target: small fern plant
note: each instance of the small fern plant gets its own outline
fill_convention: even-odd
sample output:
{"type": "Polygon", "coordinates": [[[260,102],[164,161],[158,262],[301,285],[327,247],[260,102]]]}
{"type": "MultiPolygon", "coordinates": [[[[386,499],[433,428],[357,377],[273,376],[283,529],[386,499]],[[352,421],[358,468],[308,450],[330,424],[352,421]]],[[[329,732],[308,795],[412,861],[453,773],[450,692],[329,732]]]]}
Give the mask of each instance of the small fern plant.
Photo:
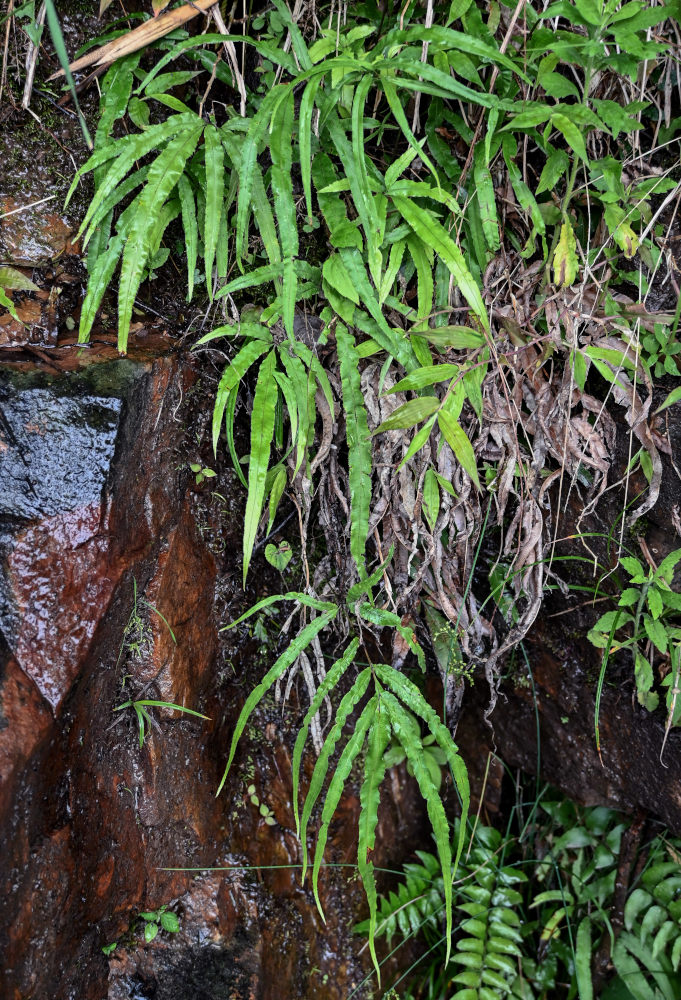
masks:
{"type": "Polygon", "coordinates": [[[634,1000],[652,1000],[658,998],[676,1000],[681,994],[681,860],[678,842],[668,843],[658,840],[653,849],[650,863],[643,873],[639,884],[629,895],[624,911],[624,929],[617,939],[612,954],[613,965],[634,1000]]]}
{"type": "MultiPolygon", "coordinates": [[[[334,693],[355,662],[360,644],[355,637],[328,671],[309,706],[295,744],[293,756],[293,799],[296,828],[302,844],[302,879],[310,864],[306,834],[317,802],[323,799],[319,831],[311,863],[313,892],[320,914],[324,917],[318,890],[319,874],[331,822],[354,764],[364,755],[361,789],[357,863],[369,905],[368,937],[373,963],[381,976],[375,950],[377,915],[377,894],[372,853],[374,849],[381,787],[387,768],[386,751],[392,738],[401,745],[425,800],[436,843],[439,864],[443,877],[443,900],[448,957],[452,931],[452,881],[462,851],[469,800],[468,775],[449,731],[412,681],[397,669],[381,662],[361,669],[339,702],[332,727],[323,742],[300,813],[299,802],[301,760],[311,725],[326,698],[334,693]],[[458,824],[454,853],[451,846],[449,824],[438,788],[424,760],[425,754],[419,723],[423,722],[447,760],[460,798],[464,822],[458,824]],[[358,711],[350,736],[344,742],[344,729],[358,711]],[[340,746],[340,755],[328,778],[331,761],[340,746]]],[[[263,609],[283,600],[294,601],[311,612],[311,619],[272,666],[258,686],[248,696],[235,725],[227,763],[218,791],[222,789],[232,764],[240,738],[255,707],[283,674],[338,614],[338,606],[296,591],[272,596],[257,603],[229,627],[234,627],[263,609]]],[[[419,658],[423,657],[412,629],[403,625],[398,615],[358,600],[354,610],[365,623],[397,629],[419,658]]]]}

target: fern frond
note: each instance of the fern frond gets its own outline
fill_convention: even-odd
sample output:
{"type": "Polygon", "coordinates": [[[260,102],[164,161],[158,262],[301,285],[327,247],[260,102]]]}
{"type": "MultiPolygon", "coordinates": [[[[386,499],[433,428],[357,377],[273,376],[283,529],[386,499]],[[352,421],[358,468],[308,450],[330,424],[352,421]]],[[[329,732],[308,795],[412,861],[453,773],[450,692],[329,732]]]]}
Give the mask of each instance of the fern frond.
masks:
{"type": "Polygon", "coordinates": [[[244,522],[243,553],[243,582],[244,588],[265,497],[265,488],[275,421],[275,406],[278,395],[278,389],[273,377],[276,355],[273,349],[264,360],[260,368],[256,385],[251,418],[250,452],[248,470],[248,490],[244,522]]]}
{"type": "Polygon", "coordinates": [[[370,856],[375,846],[375,837],[380,799],[380,787],[386,772],[385,750],[390,740],[390,726],[386,709],[382,706],[379,692],[375,710],[375,716],[368,735],[368,748],[365,760],[364,777],[360,792],[360,811],[358,845],[358,867],[367,898],[369,909],[369,920],[368,939],[370,952],[380,986],[380,969],[375,950],[375,939],[377,908],[377,895],[373,863],[370,856]]]}
{"type": "Polygon", "coordinates": [[[361,390],[359,368],[360,359],[357,353],[354,338],[343,324],[339,323],[335,326],[344,405],[346,416],[351,507],[350,550],[361,580],[366,575],[365,550],[369,524],[369,510],[371,498],[371,442],[366,411],[361,390]]]}
{"type": "Polygon", "coordinates": [[[327,672],[326,676],[318,688],[303,721],[302,725],[297,735],[292,760],[292,796],[297,835],[300,836],[300,821],[298,803],[298,793],[300,777],[300,766],[304,747],[312,720],[320,709],[325,699],[337,684],[353,661],[359,647],[359,640],[355,638],[350,643],[343,654],[332,666],[327,672]]]}
{"type": "Polygon", "coordinates": [[[315,765],[308,792],[304,803],[302,816],[300,822],[300,837],[302,848],[302,869],[301,880],[304,881],[308,865],[307,842],[307,827],[315,804],[321,792],[328,770],[330,759],[341,736],[343,728],[354,709],[364,696],[371,679],[371,668],[365,668],[357,677],[349,691],[345,694],[337,710],[334,723],[325,740],[322,749],[315,765]]]}
{"type": "Polygon", "coordinates": [[[353,764],[361,750],[367,733],[375,722],[378,704],[378,696],[374,695],[367,703],[358,720],[352,733],[341,754],[329,785],[323,808],[314,856],[312,876],[313,893],[320,913],[325,921],[318,891],[318,876],[327,839],[329,826],[338,805],[353,764]]]}

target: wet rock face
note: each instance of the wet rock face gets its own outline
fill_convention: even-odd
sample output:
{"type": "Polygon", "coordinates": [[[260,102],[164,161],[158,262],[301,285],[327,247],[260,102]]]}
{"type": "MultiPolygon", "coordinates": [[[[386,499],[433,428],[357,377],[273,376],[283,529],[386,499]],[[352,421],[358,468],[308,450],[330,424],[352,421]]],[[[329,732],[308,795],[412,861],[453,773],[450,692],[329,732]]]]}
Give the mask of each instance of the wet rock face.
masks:
{"type": "MultiPolygon", "coordinates": [[[[236,613],[246,600],[239,585],[240,516],[230,493],[230,476],[218,468],[217,496],[195,485],[187,461],[209,458],[210,391],[193,364],[166,356],[151,364],[122,361],[57,375],[0,371],[0,546],[0,997],[48,996],[58,1000],[235,998],[343,1000],[365,977],[350,931],[363,902],[357,886],[348,889],[344,869],[324,869],[319,885],[328,923],[324,927],[308,890],[299,884],[300,849],[292,827],[290,759],[297,713],[269,703],[254,715],[234,770],[219,800],[215,796],[237,712],[264,669],[259,643],[220,637],[227,599],[236,613]],[[169,701],[203,712],[209,722],[163,708],[148,708],[154,722],[141,749],[135,709],[113,710],[125,701],[141,698],[169,701]],[[152,942],[144,943],[142,914],[168,904],[179,919],[178,934],[161,930],[152,942]],[[244,791],[253,781],[276,822],[268,826],[244,791]],[[206,873],[178,869],[226,866],[227,871],[206,873]],[[107,957],[101,947],[116,942],[118,947],[107,957]]],[[[341,864],[355,860],[357,798],[349,794],[330,835],[330,859],[341,864]]],[[[396,806],[389,829],[405,825],[396,806]]],[[[64,350],[59,363],[78,369],[64,350]]]]}

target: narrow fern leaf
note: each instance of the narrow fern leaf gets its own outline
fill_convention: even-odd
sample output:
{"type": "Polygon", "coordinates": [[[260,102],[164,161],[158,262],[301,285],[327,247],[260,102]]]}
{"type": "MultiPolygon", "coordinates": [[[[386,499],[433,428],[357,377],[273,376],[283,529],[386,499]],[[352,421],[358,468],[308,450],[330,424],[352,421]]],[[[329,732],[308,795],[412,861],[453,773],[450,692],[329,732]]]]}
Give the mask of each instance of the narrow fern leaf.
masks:
{"type": "Polygon", "coordinates": [[[354,338],[343,324],[337,323],[336,338],[342,385],[343,402],[346,418],[351,506],[350,550],[361,579],[366,576],[365,551],[369,525],[369,513],[371,497],[371,440],[360,382],[359,363],[354,338]]]}
{"type": "Polygon", "coordinates": [[[575,969],[577,985],[580,1000],[593,1000],[593,989],[591,969],[592,953],[591,924],[591,917],[587,916],[582,919],[577,930],[575,952],[575,969]]]}
{"type": "Polygon", "coordinates": [[[187,258],[187,274],[188,288],[186,301],[190,302],[193,297],[195,274],[198,255],[198,228],[195,201],[191,185],[185,174],[181,174],[178,183],[178,193],[180,200],[187,258]]]}
{"type": "Polygon", "coordinates": [[[296,446],[296,462],[293,474],[294,479],[300,468],[306,458],[309,439],[315,427],[310,420],[309,403],[309,379],[308,374],[303,364],[297,356],[289,351],[289,342],[285,342],[280,348],[279,352],[281,360],[290,381],[295,398],[298,421],[298,431],[297,440],[293,442],[296,446]]]}
{"type": "Polygon", "coordinates": [[[78,342],[82,344],[88,342],[93,323],[105,292],[109,286],[123,249],[125,239],[124,235],[116,234],[110,240],[107,249],[99,254],[88,281],[87,290],[83,303],[80,317],[78,342]]]}
{"type": "Polygon", "coordinates": [[[496,253],[500,246],[499,225],[495,197],[494,186],[488,164],[485,160],[483,147],[478,145],[474,158],[474,171],[475,197],[477,197],[482,227],[488,250],[492,253],[496,253]]]}
{"type": "Polygon", "coordinates": [[[428,769],[424,762],[425,753],[415,720],[405,710],[398,700],[390,692],[384,691],[381,698],[387,709],[393,732],[404,750],[425,801],[442,869],[444,888],[447,944],[445,965],[449,962],[451,950],[452,924],[452,865],[449,826],[442,801],[428,769]]]}
{"type": "Polygon", "coordinates": [[[310,622],[282,654],[278,658],[261,682],[251,693],[246,700],[235,726],[226,767],[219,785],[216,795],[222,790],[231,766],[239,739],[254,709],[266,693],[276,681],[289,667],[322,629],[328,625],[335,615],[335,611],[326,611],[310,622]]]}
{"type": "Polygon", "coordinates": [[[392,354],[409,373],[418,367],[411,345],[404,335],[402,331],[395,331],[390,328],[368,279],[360,254],[356,250],[343,248],[340,252],[342,259],[363,304],[370,314],[376,325],[372,333],[374,338],[388,354],[392,354]]]}
{"type": "Polygon", "coordinates": [[[346,597],[346,602],[349,608],[354,612],[358,601],[367,594],[369,594],[369,600],[372,601],[371,591],[381,580],[388,566],[392,560],[394,552],[394,542],[390,548],[385,560],[368,576],[363,580],[349,588],[346,597]]]}
{"type": "Polygon", "coordinates": [[[212,302],[213,269],[221,222],[223,215],[224,181],[224,150],[218,130],[210,124],[204,132],[205,151],[206,203],[205,214],[205,247],[204,252],[206,283],[209,298],[212,302]]]}
{"type": "Polygon", "coordinates": [[[373,84],[373,75],[365,74],[355,89],[352,110],[352,153],[357,181],[351,188],[353,199],[358,196],[363,202],[362,207],[356,206],[364,227],[367,246],[367,254],[369,269],[376,287],[380,286],[382,267],[382,257],[380,249],[380,225],[375,203],[372,194],[367,170],[364,143],[364,109],[369,90],[373,84]]]}
{"type": "Polygon", "coordinates": [[[280,278],[282,271],[282,267],[280,263],[270,264],[272,263],[255,268],[251,271],[242,274],[225,285],[218,291],[215,297],[216,299],[240,290],[248,288],[255,287],[280,278]]]}
{"type": "Polygon", "coordinates": [[[459,248],[444,227],[429,213],[415,204],[410,198],[393,195],[392,199],[397,209],[423,243],[433,248],[437,254],[445,263],[467,302],[485,330],[489,332],[490,328],[486,310],[480,290],[471,273],[459,248]]]}
{"type": "Polygon", "coordinates": [[[88,239],[101,217],[101,210],[105,201],[138,160],[173,137],[187,130],[191,131],[197,127],[197,116],[193,113],[189,115],[176,115],[161,125],[151,127],[143,133],[127,137],[108,144],[101,150],[95,152],[78,172],[67,197],[67,205],[80,177],[111,159],[115,160],[107,171],[89,206],[79,230],[78,238],[88,230],[88,239]]]}
{"type": "Polygon", "coordinates": [[[299,341],[295,341],[292,345],[292,349],[301,359],[306,366],[312,373],[316,379],[324,395],[331,412],[335,416],[335,406],[333,394],[328,377],[316,354],[299,341]]]}
{"type": "Polygon", "coordinates": [[[243,582],[244,588],[265,497],[265,487],[275,423],[275,406],[278,394],[278,390],[273,377],[276,361],[276,352],[272,349],[261,365],[256,385],[251,418],[250,452],[248,471],[248,493],[244,520],[243,559],[243,582]]]}
{"type": "Polygon", "coordinates": [[[460,797],[462,810],[459,828],[459,835],[454,865],[456,871],[464,844],[466,829],[466,821],[470,805],[470,790],[467,770],[449,731],[415,685],[403,674],[395,669],[384,664],[378,664],[375,671],[385,685],[391,689],[409,709],[424,720],[429,731],[435,738],[438,745],[445,753],[460,797]]]}
{"type": "Polygon", "coordinates": [[[332,755],[348,718],[364,695],[371,679],[371,668],[365,668],[357,677],[352,687],[343,698],[336,713],[334,724],[326,738],[321,752],[317,760],[304,804],[300,825],[300,837],[302,849],[302,867],[301,882],[305,879],[308,861],[307,848],[307,828],[312,811],[322,789],[332,755]]]}
{"type": "Polygon", "coordinates": [[[114,123],[125,114],[132,91],[133,77],[133,70],[138,64],[140,57],[140,53],[135,53],[116,61],[107,72],[101,83],[102,100],[100,106],[100,115],[95,136],[95,149],[99,149],[105,144],[111,133],[114,123]]]}
{"type": "Polygon", "coordinates": [[[360,810],[358,844],[358,867],[369,905],[369,922],[368,939],[370,952],[380,986],[380,969],[375,950],[375,943],[377,908],[377,895],[373,863],[370,857],[375,845],[375,837],[380,801],[380,786],[384,778],[387,768],[384,754],[390,739],[390,728],[387,710],[382,706],[379,694],[375,710],[375,717],[369,730],[368,739],[368,750],[365,761],[364,778],[360,792],[360,810]]]}
{"type": "Polygon", "coordinates": [[[203,130],[203,122],[196,123],[171,140],[150,167],[146,184],[138,198],[135,218],[123,255],[119,285],[118,306],[118,348],[123,354],[127,347],[127,340],[134,301],[148,260],[153,233],[152,229],[155,218],[177,183],[189,158],[196,147],[203,130]]]}
{"type": "Polygon", "coordinates": [[[288,5],[282,0],[273,0],[273,4],[276,8],[283,22],[286,26],[290,34],[293,50],[300,65],[303,70],[308,70],[312,68],[312,61],[302,34],[298,25],[292,16],[288,5]]]}
{"type": "Polygon", "coordinates": [[[233,386],[228,395],[224,411],[225,423],[225,431],[228,448],[233,467],[238,477],[244,488],[248,487],[236,449],[234,438],[234,422],[237,399],[238,399],[238,386],[233,386]]]}
{"type": "Polygon", "coordinates": [[[418,320],[415,329],[428,328],[428,320],[433,309],[434,282],[433,277],[433,254],[429,247],[425,246],[417,236],[413,235],[406,241],[417,272],[417,308],[418,320]]]}
{"type": "Polygon", "coordinates": [[[253,172],[252,183],[252,206],[255,221],[269,260],[272,265],[280,264],[282,257],[270,201],[266,193],[261,171],[256,162],[253,172]]]}
{"type": "MultiPolygon", "coordinates": [[[[412,155],[418,155],[431,172],[438,188],[440,187],[439,179],[434,165],[424,148],[425,142],[418,143],[408,123],[407,118],[393,83],[387,74],[380,74],[381,85],[392,112],[411,148],[412,155]]],[[[402,167],[395,178],[401,174],[406,167],[402,167]]],[[[390,184],[386,173],[386,185],[390,184]]]]}
{"type": "Polygon", "coordinates": [[[284,325],[289,338],[293,339],[293,322],[295,301],[296,277],[293,261],[299,251],[296,212],[291,173],[292,163],[292,139],[294,115],[294,104],[293,91],[289,88],[273,113],[270,127],[271,181],[275,213],[277,218],[282,256],[285,263],[283,289],[283,315],[284,325]]]}
{"type": "Polygon", "coordinates": [[[281,372],[275,372],[275,379],[284,399],[289,419],[291,435],[291,448],[295,447],[297,441],[298,431],[298,407],[294,391],[289,378],[281,372]]]}
{"type": "Polygon", "coordinates": [[[300,836],[300,822],[298,802],[298,794],[300,779],[300,768],[304,747],[312,720],[320,709],[325,699],[344,675],[348,667],[353,661],[359,646],[359,641],[356,637],[350,643],[343,654],[332,666],[318,688],[306,714],[302,725],[297,735],[292,760],[292,795],[297,837],[300,836]]]}
{"type": "Polygon", "coordinates": [[[301,98],[299,112],[299,156],[303,188],[306,203],[308,224],[312,223],[312,193],[311,182],[312,160],[312,115],[317,92],[322,80],[322,76],[316,76],[307,84],[301,98]]]}
{"type": "Polygon", "coordinates": [[[239,383],[252,364],[270,349],[270,343],[262,340],[251,340],[245,344],[225,370],[219,383],[214,406],[212,428],[213,450],[216,455],[224,411],[230,393],[239,383]]]}
{"type": "Polygon", "coordinates": [[[425,673],[426,666],[423,651],[412,628],[402,623],[402,618],[386,609],[377,608],[368,603],[364,603],[359,609],[359,613],[364,620],[383,627],[393,628],[400,634],[416,657],[421,670],[425,673]]]}
{"type": "Polygon", "coordinates": [[[322,812],[321,823],[316,843],[312,874],[313,894],[320,914],[325,921],[318,890],[318,876],[328,835],[329,826],[338,805],[353,764],[362,749],[367,732],[375,721],[378,700],[375,694],[367,703],[358,720],[354,730],[341,754],[331,779],[322,812]]]}
{"type": "Polygon", "coordinates": [[[287,592],[283,594],[270,595],[258,602],[228,626],[224,626],[220,631],[232,629],[265,608],[283,600],[295,601],[323,613],[330,613],[333,619],[337,615],[338,606],[332,603],[313,598],[301,592],[287,592]]]}
{"type": "Polygon", "coordinates": [[[259,171],[257,165],[258,150],[266,131],[273,106],[279,95],[279,88],[274,88],[264,98],[257,113],[253,118],[246,137],[242,144],[239,171],[239,188],[237,206],[236,245],[236,256],[239,267],[246,250],[246,240],[248,225],[248,217],[250,212],[254,180],[259,171]]]}

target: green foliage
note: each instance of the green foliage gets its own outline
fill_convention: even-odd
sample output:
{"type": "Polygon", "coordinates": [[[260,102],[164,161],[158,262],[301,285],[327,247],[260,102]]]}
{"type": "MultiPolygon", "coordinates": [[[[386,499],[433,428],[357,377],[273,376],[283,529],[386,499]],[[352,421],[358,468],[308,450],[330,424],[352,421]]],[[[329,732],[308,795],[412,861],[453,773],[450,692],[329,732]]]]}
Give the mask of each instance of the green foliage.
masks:
{"type": "MultiPolygon", "coordinates": [[[[387,767],[386,750],[392,736],[404,752],[425,799],[437,846],[439,863],[445,875],[444,898],[447,940],[451,938],[452,920],[451,879],[462,851],[465,823],[460,826],[453,866],[449,826],[439,791],[429,767],[424,764],[424,747],[420,732],[420,721],[424,722],[444,759],[449,765],[461,800],[464,820],[468,810],[469,796],[467,774],[450,734],[415,685],[404,674],[385,664],[375,664],[360,671],[336,708],[334,722],[323,743],[300,814],[298,800],[302,755],[312,722],[325,699],[335,691],[353,663],[360,643],[355,638],[327,673],[314,696],[296,740],[292,762],[294,815],[303,850],[302,876],[304,880],[309,863],[307,829],[317,802],[324,797],[321,818],[312,864],[312,886],[320,913],[324,916],[319,896],[318,882],[329,826],[351,771],[366,746],[364,775],[361,786],[358,849],[358,867],[369,902],[369,943],[374,963],[378,969],[374,943],[377,914],[375,877],[371,853],[374,849],[381,785],[387,767]],[[352,732],[343,745],[344,730],[353,713],[363,705],[352,732]],[[340,754],[329,778],[329,764],[340,746],[340,754]],[[365,700],[371,686],[373,693],[365,700]]],[[[220,787],[224,785],[239,739],[255,706],[340,609],[336,605],[316,600],[302,593],[291,593],[266,597],[228,627],[234,627],[264,608],[282,600],[293,600],[318,613],[281,655],[259,685],[250,693],[235,725],[229,756],[220,787]]],[[[357,605],[357,614],[367,622],[394,627],[394,616],[369,604],[357,605]]],[[[401,626],[414,644],[413,633],[401,626]]]]}
{"type": "Polygon", "coordinates": [[[163,708],[194,716],[209,721],[209,717],[183,706],[165,701],[153,699],[140,699],[136,700],[129,700],[114,708],[114,713],[132,707],[137,717],[139,736],[139,745],[141,749],[145,740],[153,725],[153,720],[147,709],[151,707],[163,708]]]}
{"type": "Polygon", "coordinates": [[[673,1000],[681,995],[681,903],[678,898],[681,885],[681,870],[677,848],[658,842],[651,854],[650,862],[643,874],[639,884],[628,897],[624,912],[624,929],[617,939],[612,956],[615,968],[634,1000],[649,1000],[653,997],[663,997],[667,1000],[673,1000]]]}
{"type": "MultiPolygon", "coordinates": [[[[614,997],[623,985],[636,1000],[677,997],[681,988],[678,887],[681,882],[678,845],[658,836],[648,850],[648,862],[639,883],[631,886],[624,912],[624,927],[616,939],[608,915],[614,900],[622,836],[627,824],[613,811],[599,806],[581,810],[567,800],[541,802],[532,837],[505,836],[491,827],[469,824],[470,847],[458,869],[454,897],[455,938],[451,962],[447,965],[442,925],[444,882],[438,858],[424,851],[417,852],[419,861],[405,864],[403,880],[387,895],[379,898],[376,934],[391,940],[421,936],[428,948],[424,960],[428,969],[422,976],[422,994],[433,1000],[488,1000],[509,995],[524,1000],[565,996],[589,1000],[593,997],[592,962],[603,945],[611,949],[616,976],[606,995],[614,997]],[[539,857],[527,857],[532,841],[542,849],[539,857]]],[[[367,919],[355,929],[366,936],[371,925],[367,919]]]]}
{"type": "Polygon", "coordinates": [[[620,564],[629,577],[629,585],[624,588],[618,602],[618,610],[607,612],[598,619],[588,636],[593,645],[603,650],[603,671],[609,658],[617,652],[627,650],[632,656],[638,701],[651,712],[659,704],[659,696],[653,689],[655,678],[654,668],[656,660],[662,658],[666,668],[661,683],[666,688],[667,732],[672,725],[677,725],[681,716],[681,704],[677,704],[681,663],[681,625],[677,622],[681,607],[681,595],[672,589],[674,571],[681,557],[681,548],[669,554],[657,567],[644,568],[639,560],[630,556],[620,558],[620,564]]]}
{"type": "Polygon", "coordinates": [[[168,910],[168,905],[163,905],[158,910],[140,913],[140,919],[143,923],[143,931],[145,943],[150,943],[157,935],[160,929],[170,933],[179,933],[179,922],[176,915],[168,910]]]}

